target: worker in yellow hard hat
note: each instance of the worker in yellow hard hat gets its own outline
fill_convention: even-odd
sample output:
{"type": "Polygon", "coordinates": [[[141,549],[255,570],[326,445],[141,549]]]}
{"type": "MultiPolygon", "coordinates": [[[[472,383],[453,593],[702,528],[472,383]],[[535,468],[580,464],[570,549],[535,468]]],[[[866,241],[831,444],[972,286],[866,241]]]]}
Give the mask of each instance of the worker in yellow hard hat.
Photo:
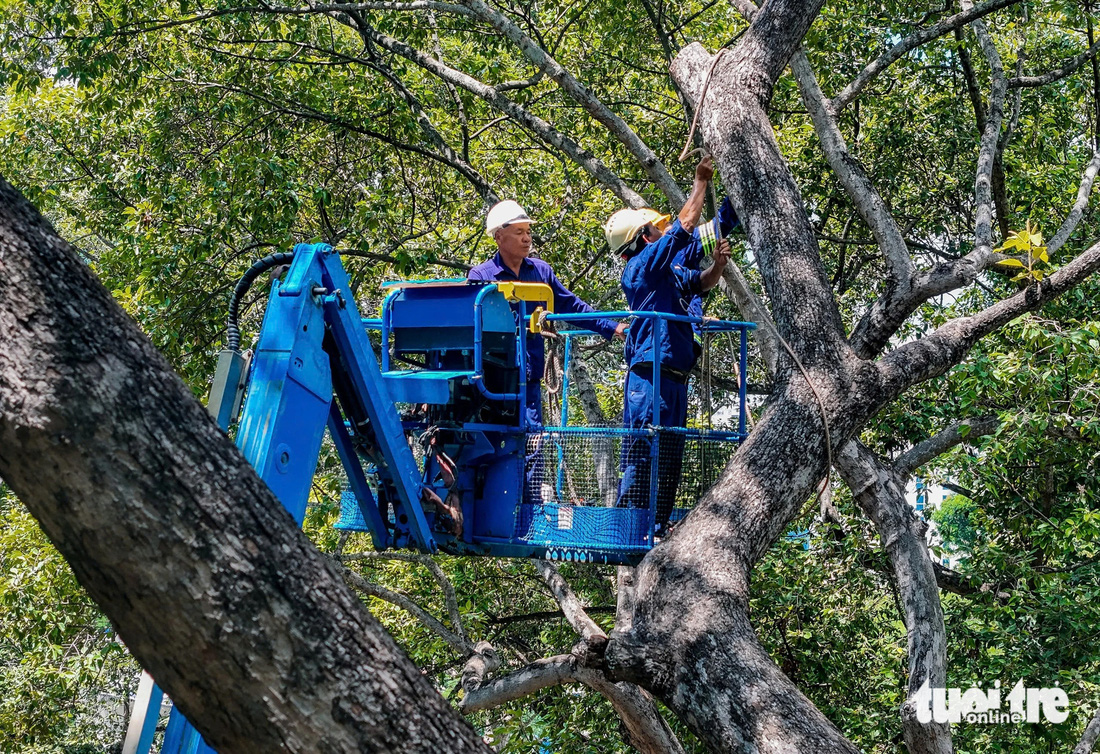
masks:
{"type": "MultiPolygon", "coordinates": [[[[710,157],[704,157],[697,166],[691,194],[675,220],[650,208],[620,210],[611,216],[603,228],[608,245],[625,260],[621,283],[630,311],[649,311],[700,317],[702,313],[701,295],[715,286],[728,262],[730,250],[725,237],[739,222],[728,198],[720,206],[710,251],[714,262],[705,272],[698,269],[704,254],[704,240],[697,227],[713,168],[710,157]]],[[[657,402],[657,424],[663,427],[685,427],[687,416],[687,379],[697,357],[692,325],[685,322],[663,321],[661,336],[654,344],[655,320],[640,318],[633,320],[626,341],[625,354],[629,369],[624,397],[624,427],[639,431],[654,422],[653,406],[657,402]],[[653,371],[660,369],[660,396],[654,395],[653,371]]],[[[649,434],[638,431],[625,437],[621,457],[620,507],[647,507],[650,499],[649,487],[652,440],[649,434]]],[[[656,495],[656,521],[659,535],[666,531],[680,477],[684,437],[676,433],[660,433],[658,452],[659,474],[656,495]]]]}

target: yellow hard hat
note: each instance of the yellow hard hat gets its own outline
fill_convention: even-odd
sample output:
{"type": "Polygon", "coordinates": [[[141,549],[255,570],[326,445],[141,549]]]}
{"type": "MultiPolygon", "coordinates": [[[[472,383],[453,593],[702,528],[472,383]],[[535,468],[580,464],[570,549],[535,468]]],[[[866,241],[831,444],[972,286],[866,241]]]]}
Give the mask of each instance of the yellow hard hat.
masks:
{"type": "Polygon", "coordinates": [[[647,225],[652,224],[660,230],[664,230],[670,220],[670,216],[662,214],[650,208],[626,209],[618,211],[611,216],[603,227],[604,235],[612,251],[619,253],[637,237],[639,231],[647,225]]]}

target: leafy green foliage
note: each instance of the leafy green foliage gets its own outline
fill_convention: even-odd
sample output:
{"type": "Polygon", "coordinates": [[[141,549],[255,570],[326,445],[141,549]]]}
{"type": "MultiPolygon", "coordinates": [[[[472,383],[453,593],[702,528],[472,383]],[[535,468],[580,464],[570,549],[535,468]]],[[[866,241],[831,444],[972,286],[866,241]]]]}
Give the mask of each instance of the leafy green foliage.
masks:
{"type": "Polygon", "coordinates": [[[931,518],[936,523],[943,542],[948,548],[965,550],[976,544],[979,534],[976,519],[977,510],[973,501],[961,495],[951,495],[932,511],[931,518]]]}
{"type": "Polygon", "coordinates": [[[1033,229],[1029,219],[1025,229],[1011,234],[1001,247],[998,247],[995,251],[1012,253],[1014,251],[1023,256],[1022,260],[1016,257],[1010,257],[1000,262],[1001,267],[1014,268],[1022,268],[1021,272],[1011,279],[1015,281],[1042,281],[1044,272],[1040,269],[1040,265],[1049,265],[1049,257],[1047,251],[1047,247],[1043,245],[1043,237],[1037,228],[1033,229]]]}
{"type": "MultiPolygon", "coordinates": [[[[234,282],[254,258],[299,241],[327,240],[342,248],[365,313],[377,307],[383,278],[451,276],[492,253],[481,228],[485,201],[473,182],[449,166],[422,119],[501,197],[519,199],[536,219],[540,253],[573,289],[594,303],[618,305],[618,266],[606,253],[599,225],[620,203],[557,150],[477,98],[367,44],[337,15],[241,12],[224,3],[203,9],[190,2],[3,0],[0,23],[0,171],[46,212],[199,395],[205,394],[224,327],[224,306],[234,282]]],[[[928,472],[973,491],[964,520],[974,533],[963,575],[991,588],[966,597],[945,595],[950,683],[1060,679],[1077,711],[1095,703],[1097,689],[1097,464],[1100,345],[1100,287],[1093,282],[983,342],[951,374],[911,392],[885,411],[862,439],[888,457],[963,418],[996,416],[1002,426],[993,436],[968,440],[928,472]]],[[[823,530],[809,551],[781,542],[755,572],[753,613],[761,638],[785,671],[866,752],[900,751],[898,709],[906,687],[905,631],[869,525],[840,494],[850,538],[837,543],[823,530]]],[[[905,56],[841,115],[841,129],[909,239],[918,267],[970,252],[979,127],[967,93],[964,56],[984,90],[990,74],[970,32],[936,40],[905,56]]],[[[21,507],[4,500],[0,732],[7,750],[109,743],[118,721],[92,731],[89,714],[136,679],[136,671],[21,507]]],[[[746,27],[728,3],[667,3],[645,2],[500,6],[636,131],[686,184],[690,167],[675,162],[688,123],[666,66],[682,45],[695,39],[715,50],[746,27]]],[[[1069,259],[1098,234],[1091,208],[1068,244],[1049,256],[1038,228],[1059,227],[1092,152],[1096,98],[1088,65],[1050,86],[1022,90],[1015,136],[1003,153],[1005,228],[1025,228],[1000,240],[1016,278],[985,275],[977,286],[929,303],[906,324],[898,339],[917,339],[952,317],[970,315],[1069,259]]],[[[612,136],[495,32],[463,15],[368,11],[362,15],[373,26],[494,87],[571,137],[660,207],[662,198],[612,136]]],[[[798,178],[845,321],[851,327],[882,289],[885,269],[880,253],[824,160],[793,80],[784,76],[776,86],[770,112],[783,153],[798,178]]],[[[526,563],[441,558],[470,636],[492,640],[510,667],[568,650],[577,639],[561,618],[528,617],[557,609],[526,563]]],[[[592,692],[565,687],[474,717],[481,730],[508,751],[624,752],[611,706],[592,692]]],[[[891,0],[827,5],[803,44],[826,94],[833,97],[882,49],[950,12],[891,0]]],[[[1085,6],[1057,0],[1004,9],[986,20],[1010,72],[1023,49],[1028,73],[1050,70],[1087,47],[1085,6]]],[[[368,604],[450,699],[456,699],[461,662],[439,637],[390,603],[371,598],[368,604]]],[[[1067,748],[1083,720],[1055,728],[963,728],[957,732],[958,751],[1013,753],[1067,748]]],[[[360,536],[341,543],[333,529],[340,483],[335,457],[325,452],[305,528],[324,551],[369,551],[360,536]]],[[[423,565],[366,559],[352,566],[366,577],[415,600],[436,616],[446,616],[444,596],[423,565]]],[[[565,570],[587,605],[613,606],[609,569],[572,567],[565,570]]],[[[257,284],[245,307],[245,337],[258,328],[265,286],[257,284]]],[[[610,418],[621,405],[620,387],[605,380],[598,398],[610,418]]],[[[749,248],[734,253],[752,283],[763,289],[749,248]]],[[[712,294],[707,314],[737,317],[728,301],[712,294]]],[[[962,503],[952,504],[952,536],[962,537],[962,503]]],[[[732,372],[720,349],[715,375],[732,372]]],[[[763,368],[754,362],[751,380],[764,382],[763,368]]],[[[621,365],[600,360],[605,376],[621,365]]],[[[700,748],[678,727],[691,752],[700,748]]],[[[610,629],[609,612],[594,617],[610,629]]]]}
{"type": "Polygon", "coordinates": [[[107,621],[79,587],[61,556],[51,547],[26,509],[0,484],[0,692],[0,751],[33,754],[60,754],[72,751],[100,752],[121,740],[121,709],[136,683],[138,670],[107,621]]]}

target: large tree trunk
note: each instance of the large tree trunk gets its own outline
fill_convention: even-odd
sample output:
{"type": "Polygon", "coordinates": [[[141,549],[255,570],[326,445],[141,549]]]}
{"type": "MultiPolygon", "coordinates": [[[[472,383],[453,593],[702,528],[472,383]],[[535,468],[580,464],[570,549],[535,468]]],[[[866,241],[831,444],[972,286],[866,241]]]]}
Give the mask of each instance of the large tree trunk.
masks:
{"type": "Polygon", "coordinates": [[[345,586],[335,569],[315,548],[167,364],[71,249],[12,187],[0,182],[0,474],[35,516],[85,588],[115,624],[121,639],[219,752],[340,752],[489,751],[477,735],[450,707],[345,586]]]}
{"type": "MultiPolygon", "coordinates": [[[[652,551],[637,568],[633,621],[619,624],[608,645],[607,660],[613,674],[653,690],[715,752],[852,752],[854,747],[777,668],[757,641],[748,614],[750,576],[754,566],[805,504],[841,447],[884,406],[912,385],[944,374],[980,338],[1077,284],[1100,267],[1100,244],[1095,245],[1037,285],[1030,286],[974,315],[955,319],[922,338],[897,347],[877,362],[861,359],[846,340],[809,220],[793,177],[780,152],[765,110],[773,85],[820,7],[818,0],[769,0],[754,16],[740,43],[717,60],[696,44],[682,50],[671,71],[681,90],[697,104],[703,141],[714,156],[746,230],[767,291],[781,345],[774,388],[766,410],[717,483],[666,542],[652,551]]],[[[895,508],[901,493],[895,490],[871,506],[907,599],[914,676],[939,684],[944,672],[942,615],[922,543],[895,508]]],[[[949,751],[949,730],[920,731],[906,719],[906,737],[914,751],[949,751]]],[[[886,303],[890,315],[903,322],[908,313],[904,302],[886,303]]],[[[886,490],[866,490],[879,498],[886,490]]]]}
{"type": "Polygon", "coordinates": [[[760,421],[719,482],[678,527],[668,542],[652,551],[637,569],[636,603],[631,628],[612,635],[607,659],[614,675],[652,689],[714,752],[854,752],[854,748],[777,667],[757,640],[748,615],[750,570],[795,514],[824,469],[820,421],[806,389],[783,398],[760,421]]]}
{"type": "Polygon", "coordinates": [[[816,394],[783,353],[770,405],[721,478],[664,545],[654,550],[639,566],[632,628],[614,634],[607,653],[613,672],[650,688],[716,752],[854,752],[854,747],[780,671],[757,640],[748,618],[749,584],[752,567],[784,529],[826,470],[828,453],[821,411],[829,411],[835,443],[854,428],[850,421],[835,419],[858,379],[860,364],[848,354],[810,225],[794,181],[781,156],[764,109],[773,84],[818,11],[821,3],[774,0],[765,5],[738,46],[713,66],[706,55],[680,55],[672,74],[692,99],[698,101],[707,71],[713,69],[699,117],[705,140],[722,172],[757,255],[779,331],[798,354],[816,386],[816,394]]]}

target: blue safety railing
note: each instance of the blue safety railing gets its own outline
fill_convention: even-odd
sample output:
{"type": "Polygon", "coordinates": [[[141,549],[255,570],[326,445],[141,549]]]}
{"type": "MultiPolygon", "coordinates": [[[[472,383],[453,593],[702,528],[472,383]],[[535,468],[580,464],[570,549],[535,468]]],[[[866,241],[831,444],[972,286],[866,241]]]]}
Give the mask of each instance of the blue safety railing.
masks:
{"type": "MultiPolygon", "coordinates": [[[[650,341],[651,353],[659,353],[658,345],[663,334],[663,329],[666,322],[679,322],[699,326],[703,332],[738,332],[740,336],[739,358],[738,431],[741,440],[746,437],[747,365],[747,332],[757,327],[754,323],[695,317],[661,312],[619,310],[589,314],[555,314],[547,315],[546,320],[565,322],[590,321],[595,316],[608,319],[647,319],[655,321],[656,325],[651,332],[650,341]]],[[[655,369],[653,375],[653,396],[660,395],[660,369],[655,369]]],[[[654,409],[654,426],[659,426],[658,411],[658,401],[652,401],[654,409]]],[[[592,334],[591,331],[563,331],[562,335],[592,334]]],[[[567,423],[563,415],[562,426],[567,423]]]]}
{"type": "MultiPolygon", "coordinates": [[[[682,483],[664,482],[678,493],[678,503],[669,517],[673,523],[685,515],[692,501],[698,498],[728,457],[747,434],[747,334],[755,324],[661,313],[621,310],[574,314],[545,314],[545,322],[563,325],[556,334],[564,340],[563,398],[556,426],[526,427],[524,423],[522,375],[526,373],[528,330],[527,302],[513,300],[516,385],[491,389],[487,384],[486,338],[483,310],[499,305],[499,293],[494,283],[455,283],[478,287],[475,291],[438,291],[441,280],[424,285],[405,283],[385,297],[380,318],[362,320],[365,327],[381,330],[383,379],[394,381],[425,377],[457,385],[472,385],[488,403],[514,406],[515,425],[463,423],[460,428],[464,433],[521,433],[521,444],[490,439],[487,445],[499,446],[516,457],[507,472],[513,481],[496,485],[501,497],[476,503],[479,508],[466,517],[468,528],[473,517],[473,533],[465,532],[462,542],[438,537],[444,550],[505,556],[544,557],[600,562],[636,562],[654,543],[657,493],[664,473],[683,464],[686,469],[682,483]],[[705,333],[738,333],[737,429],[660,426],[659,401],[653,400],[653,418],[646,428],[571,426],[569,412],[569,367],[576,339],[596,334],[588,329],[570,329],[597,319],[652,320],[652,352],[671,321],[695,326],[705,333]],[[427,306],[434,315],[425,319],[444,325],[449,317],[471,325],[470,340],[462,343],[463,369],[450,371],[413,368],[393,369],[399,320],[416,323],[426,318],[396,313],[399,307],[427,306]],[[627,447],[637,471],[648,472],[646,505],[620,494],[620,477],[627,447]],[[472,322],[452,308],[459,299],[473,308],[472,322]],[[602,454],[603,465],[597,472],[590,459],[596,452],[602,454]],[[669,446],[678,454],[673,463],[661,456],[669,446]],[[434,289],[440,298],[433,304],[434,289]]],[[[339,528],[369,530],[353,494],[344,494],[339,528]]],[[[428,429],[427,422],[404,422],[411,437],[428,429]]],[[[661,370],[653,370],[652,394],[661,394],[661,370]]],[[[423,470],[426,483],[439,470],[424,459],[423,470]]],[[[453,335],[439,335],[452,353],[456,350],[453,335]]],[[[426,350],[418,335],[416,353],[426,350]]],[[[406,394],[396,387],[390,390],[397,396],[406,394]]],[[[495,464],[489,474],[499,473],[495,464]]]]}

